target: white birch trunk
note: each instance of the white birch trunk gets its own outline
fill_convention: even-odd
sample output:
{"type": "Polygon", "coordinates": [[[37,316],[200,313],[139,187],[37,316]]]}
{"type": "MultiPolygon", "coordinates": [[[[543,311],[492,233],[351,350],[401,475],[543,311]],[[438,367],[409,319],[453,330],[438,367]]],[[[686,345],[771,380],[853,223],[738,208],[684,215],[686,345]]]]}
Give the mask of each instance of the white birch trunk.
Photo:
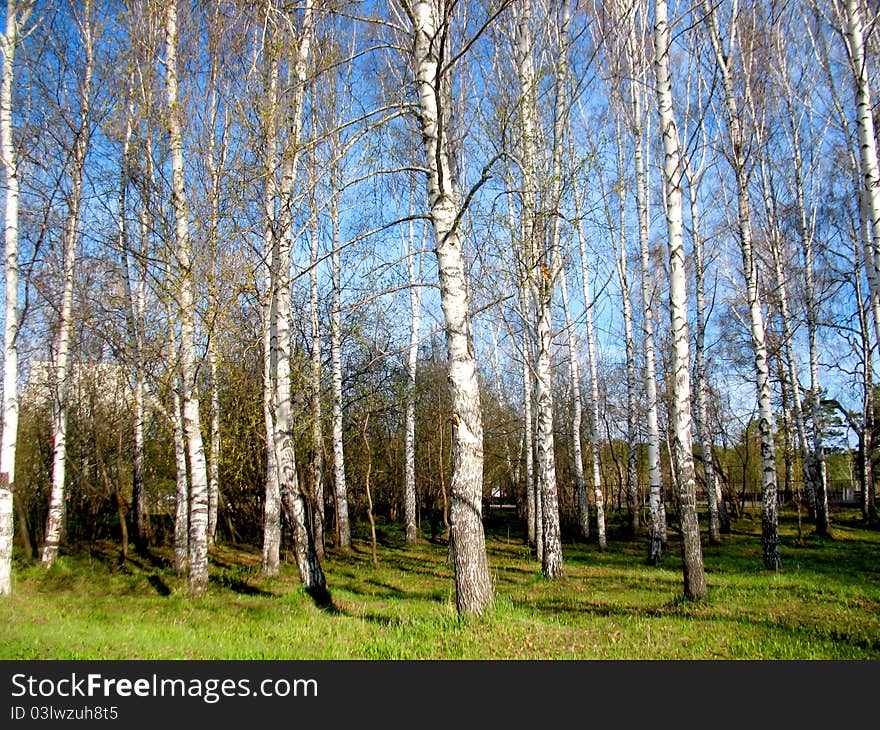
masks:
{"type": "Polygon", "coordinates": [[[706,321],[705,272],[701,226],[701,216],[698,198],[698,183],[695,175],[690,174],[689,166],[685,161],[685,169],[688,173],[688,185],[692,230],[696,309],[695,313],[694,378],[695,414],[694,425],[703,463],[709,515],[709,540],[713,545],[721,542],[721,532],[730,529],[729,520],[723,500],[720,483],[715,473],[713,458],[712,441],[708,413],[708,379],[706,371],[705,344],[706,321]]]}
{"type": "MultiPolygon", "coordinates": [[[[660,458],[660,441],[654,331],[654,311],[651,275],[652,268],[649,249],[650,226],[647,175],[647,161],[644,151],[644,139],[642,125],[645,119],[642,109],[642,91],[638,88],[631,88],[631,101],[634,124],[632,131],[636,180],[636,199],[639,227],[641,288],[643,311],[645,370],[646,423],[648,432],[648,466],[650,514],[655,517],[652,527],[650,562],[659,562],[659,552],[655,560],[654,551],[661,543],[655,526],[659,524],[659,512],[662,501],[663,488],[660,458]]],[[[634,534],[639,530],[638,508],[634,485],[627,484],[627,503],[631,518],[631,527],[634,534]]]]}
{"type": "Polygon", "coordinates": [[[313,510],[312,531],[316,554],[320,560],[325,556],[324,536],[324,490],[323,435],[321,389],[322,374],[321,363],[321,349],[322,343],[319,318],[318,301],[319,297],[318,276],[319,253],[317,223],[316,218],[313,223],[310,256],[310,307],[311,345],[311,385],[310,404],[312,415],[311,431],[312,441],[312,454],[311,473],[313,510]]]}
{"type": "MultiPolygon", "coordinates": [[[[806,207],[803,185],[802,164],[799,146],[799,138],[794,127],[792,135],[792,144],[794,151],[797,202],[800,220],[802,245],[805,269],[805,297],[807,301],[807,320],[811,375],[811,389],[810,406],[816,457],[820,464],[820,472],[823,489],[825,485],[824,453],[821,447],[821,430],[819,426],[820,393],[818,375],[818,354],[816,346],[817,325],[817,309],[813,284],[813,269],[812,234],[806,225],[806,207]]],[[[860,159],[850,144],[846,149],[858,201],[861,253],[855,258],[860,261],[867,277],[871,319],[875,336],[880,332],[880,274],[877,269],[872,251],[875,229],[871,213],[868,193],[861,180],[860,159]]],[[[851,125],[836,89],[835,78],[830,66],[824,40],[820,33],[819,38],[824,54],[817,54],[827,79],[833,105],[840,124],[840,128],[846,137],[852,138],[851,125]]],[[[816,493],[807,492],[811,519],[816,519],[818,514],[816,493]]],[[[855,55],[850,48],[850,57],[854,70],[862,67],[854,65],[857,57],[863,61],[863,51],[855,55]]],[[[847,35],[848,46],[860,38],[858,32],[851,36],[847,35]]],[[[861,74],[854,71],[854,78],[858,80],[861,74]]],[[[823,498],[827,500],[827,489],[824,489],[823,498]]],[[[869,92],[867,84],[864,91],[869,92]]]]}
{"type": "MultiPolygon", "coordinates": [[[[752,246],[752,235],[748,177],[746,167],[746,152],[736,94],[728,62],[729,55],[723,52],[717,18],[709,3],[704,3],[711,40],[722,81],[732,155],[731,160],[736,180],[737,192],[738,222],[752,345],[759,416],[758,423],[761,447],[762,477],[762,546],[764,567],[769,570],[779,570],[779,559],[777,485],[773,431],[772,397],[762,302],[758,285],[758,272],[752,246]]],[[[731,25],[735,32],[736,18],[731,25]]]]}
{"type": "MultiPolygon", "coordinates": [[[[640,263],[640,286],[642,303],[643,329],[645,409],[648,441],[647,447],[648,465],[649,509],[652,504],[656,509],[648,513],[658,518],[654,524],[659,524],[659,507],[663,488],[660,464],[660,444],[654,326],[655,315],[651,277],[650,246],[650,204],[648,186],[647,158],[645,154],[645,137],[649,132],[649,121],[643,106],[643,96],[646,92],[645,44],[637,33],[636,20],[641,8],[630,4],[616,9],[619,17],[617,23],[625,26],[622,60],[623,72],[627,82],[629,113],[629,129],[633,145],[633,161],[635,176],[635,193],[638,228],[640,263]]],[[[628,479],[626,496],[631,532],[636,535],[640,526],[637,486],[632,479],[628,479]]],[[[659,562],[659,552],[654,560],[649,554],[649,562],[659,562]]]]}
{"type": "Polygon", "coordinates": [[[574,189],[575,216],[578,222],[576,230],[578,239],[581,268],[582,294],[584,299],[590,381],[590,405],[592,457],[592,484],[594,499],[599,499],[603,492],[601,476],[601,451],[598,368],[594,318],[594,302],[591,287],[591,279],[586,251],[586,238],[581,215],[580,192],[576,183],[574,189]]]}
{"type": "MultiPolygon", "coordinates": [[[[536,363],[535,372],[537,415],[537,473],[541,504],[543,532],[542,572],[546,577],[555,578],[562,576],[563,568],[554,439],[554,402],[552,356],[552,307],[556,280],[561,269],[559,250],[560,229],[561,165],[567,114],[566,68],[570,9],[565,1],[560,8],[561,18],[557,20],[558,46],[554,72],[555,99],[554,103],[549,196],[549,209],[541,212],[549,221],[549,241],[535,241],[535,257],[529,260],[530,280],[536,315],[536,363]]],[[[524,149],[532,145],[532,140],[525,138],[524,149]]]]}
{"type": "MultiPolygon", "coordinates": [[[[416,258],[413,221],[409,225],[406,256],[408,276],[410,288],[410,339],[406,362],[407,378],[407,385],[405,419],[405,465],[404,500],[405,539],[408,544],[418,543],[416,486],[415,475],[415,429],[416,381],[420,332],[421,290],[421,275],[416,273],[415,262],[416,258]]],[[[412,197],[410,214],[414,214],[412,197]]],[[[417,254],[421,263],[421,254],[417,254]]]]}
{"type": "Polygon", "coordinates": [[[532,270],[536,247],[537,181],[535,140],[536,126],[535,76],[532,43],[532,2],[516,3],[512,6],[515,27],[514,51],[520,98],[521,137],[519,141],[522,197],[521,240],[518,253],[520,276],[520,301],[523,330],[523,344],[524,425],[525,433],[528,542],[535,545],[538,559],[543,561],[544,545],[540,487],[535,472],[535,428],[532,399],[535,357],[531,327],[533,309],[529,301],[529,283],[527,271],[532,270]]]}
{"type": "Polygon", "coordinates": [[[206,593],[208,585],[208,491],[206,461],[201,431],[199,400],[196,388],[196,347],[194,289],[192,265],[192,245],[189,229],[189,212],[187,207],[178,85],[177,52],[177,0],[171,0],[166,7],[166,56],[165,61],[169,144],[172,172],[172,196],[177,244],[177,265],[179,273],[180,355],[182,379],[184,426],[189,458],[191,496],[189,546],[189,589],[192,596],[200,596],[206,593]]]}
{"type": "Polygon", "coordinates": [[[143,339],[146,303],[146,267],[144,254],[147,250],[151,227],[150,220],[148,191],[153,180],[152,151],[152,134],[147,134],[146,155],[147,174],[143,186],[144,197],[138,212],[141,256],[135,259],[137,275],[132,274],[128,251],[129,241],[126,223],[126,190],[130,180],[128,161],[133,128],[133,91],[129,90],[129,99],[123,143],[120,187],[118,197],[118,235],[120,254],[124,271],[124,282],[127,304],[127,313],[134,372],[134,390],[133,459],[131,507],[131,524],[136,551],[146,552],[148,539],[145,484],[146,448],[145,435],[146,413],[146,368],[143,339]]]}
{"type": "MultiPolygon", "coordinates": [[[[618,162],[620,179],[618,188],[619,214],[618,239],[616,249],[616,265],[621,288],[625,343],[627,378],[627,441],[628,447],[626,489],[628,493],[638,487],[638,446],[637,429],[639,412],[636,391],[636,352],[634,332],[632,303],[630,298],[625,214],[626,206],[626,188],[624,182],[623,143],[622,136],[618,132],[618,162]]],[[[665,522],[663,518],[661,493],[660,507],[655,516],[654,528],[657,535],[665,534],[665,522]]],[[[656,452],[659,454],[659,443],[656,452]]]]}
{"type": "MultiPolygon", "coordinates": [[[[864,197],[871,227],[870,247],[865,256],[866,267],[871,273],[868,278],[874,298],[880,299],[880,207],[880,166],[878,166],[876,133],[872,112],[873,108],[865,54],[865,43],[861,0],[845,0],[846,33],[854,77],[856,100],[857,133],[861,168],[861,193],[864,197]]],[[[874,308],[874,323],[876,339],[880,343],[880,309],[874,308]]]]}
{"type": "Polygon", "coordinates": [[[0,439],[0,596],[11,595],[11,573],[13,534],[13,497],[19,406],[17,391],[18,367],[17,340],[19,325],[18,288],[18,241],[19,195],[18,161],[13,139],[12,100],[14,77],[14,57],[20,29],[32,9],[32,3],[7,0],[5,33],[2,37],[2,80],[0,84],[0,153],[6,184],[4,225],[5,313],[3,363],[2,435],[0,439]]]}
{"type": "Polygon", "coordinates": [[[295,557],[300,577],[306,589],[316,598],[323,601],[327,598],[326,583],[308,526],[305,501],[299,485],[296,464],[292,415],[290,359],[292,354],[291,311],[291,260],[293,228],[293,204],[301,135],[307,65],[310,53],[314,18],[312,0],[305,0],[297,49],[293,65],[290,70],[291,94],[288,109],[288,140],[282,163],[281,202],[283,229],[274,241],[277,254],[273,259],[274,275],[273,279],[275,376],[274,387],[275,433],[275,446],[281,502],[291,528],[295,557]]]}
{"type": "Polygon", "coordinates": [[[171,418],[176,472],[176,487],[174,537],[173,568],[177,574],[183,575],[186,571],[189,560],[189,508],[190,492],[187,466],[186,445],[182,399],[178,390],[174,389],[171,418]]]}
{"type": "Polygon", "coordinates": [[[264,210],[264,298],[262,306],[263,384],[263,409],[266,437],[266,474],[261,572],[265,575],[273,576],[278,574],[280,569],[281,521],[281,500],[275,446],[275,419],[273,383],[275,379],[274,320],[273,273],[277,264],[274,260],[276,249],[275,239],[276,195],[275,171],[278,158],[277,122],[279,62],[274,50],[266,51],[272,54],[268,61],[266,85],[264,96],[266,101],[264,138],[265,142],[263,206],[264,210]]]}
{"type": "Polygon", "coordinates": [[[585,539],[589,537],[589,506],[584,468],[581,442],[582,408],[580,386],[580,372],[578,360],[578,352],[576,344],[567,288],[566,276],[563,270],[560,280],[568,351],[569,351],[569,385],[572,403],[571,427],[572,435],[572,458],[575,475],[575,485],[578,503],[578,517],[581,536],[585,539]]]}
{"type": "Polygon", "coordinates": [[[63,258],[62,290],[55,350],[53,408],[52,420],[53,430],[53,449],[52,482],[44,545],[41,560],[45,567],[51,567],[57,558],[61,539],[65,510],[65,494],[68,406],[67,395],[71,340],[73,332],[72,309],[76,253],[79,236],[79,223],[85,161],[89,149],[90,95],[94,60],[91,27],[91,1],[84,0],[81,25],[83,49],[85,58],[79,96],[79,123],[76,129],[71,167],[71,183],[66,224],[63,258]]]}
{"type": "MultiPolygon", "coordinates": [[[[210,91],[209,102],[209,132],[207,156],[207,164],[210,181],[208,235],[208,254],[210,258],[208,274],[208,294],[210,306],[214,309],[210,317],[212,330],[209,334],[207,351],[210,397],[210,419],[208,473],[208,516],[207,537],[209,547],[215,544],[219,504],[219,466],[221,442],[220,429],[220,406],[217,349],[217,322],[220,315],[219,289],[217,281],[217,266],[222,165],[225,154],[226,125],[224,125],[219,155],[217,150],[216,131],[218,115],[218,63],[215,44],[210,41],[211,49],[210,76],[208,82],[210,91]]],[[[220,7],[219,3],[213,6],[211,22],[215,31],[220,21],[218,15],[220,7]]]]}
{"type": "Polygon", "coordinates": [[[707,593],[696,505],[696,489],[691,436],[691,390],[685,259],[683,239],[682,182],[684,173],[674,112],[669,59],[670,41],[666,0],[655,0],[655,33],[656,55],[655,67],[660,123],[664,152],[663,178],[665,191],[670,277],[670,318],[674,347],[672,368],[674,377],[672,417],[673,425],[673,457],[678,486],[678,502],[685,597],[691,600],[701,600],[707,593]]]}
{"type": "Polygon", "coordinates": [[[820,523],[824,525],[827,534],[827,500],[819,496],[825,492],[824,485],[818,483],[816,466],[807,435],[804,410],[801,398],[799,380],[793,342],[793,331],[782,258],[781,241],[782,232],[778,229],[778,212],[776,208],[776,198],[767,169],[766,161],[761,159],[760,166],[765,202],[772,229],[768,238],[772,257],[776,296],[779,304],[779,316],[781,321],[782,351],[781,355],[790,392],[789,396],[793,412],[793,418],[802,464],[803,476],[807,493],[814,495],[817,523],[817,530],[821,532],[820,523]],[[824,510],[819,506],[820,502],[824,503],[824,510]],[[818,516],[824,513],[826,518],[822,519],[818,516]]]}
{"type": "MultiPolygon", "coordinates": [[[[809,411],[811,423],[811,447],[806,449],[809,456],[809,466],[804,462],[804,470],[809,469],[812,473],[813,498],[810,503],[814,512],[816,529],[819,534],[828,535],[830,530],[824,447],[822,441],[821,416],[821,391],[818,368],[818,308],[816,300],[814,281],[814,238],[808,218],[801,147],[800,132],[795,120],[790,119],[791,134],[789,139],[791,147],[795,188],[795,202],[798,215],[799,234],[804,266],[804,290],[810,374],[810,390],[807,407],[809,411]]],[[[791,99],[789,103],[798,103],[791,99]]]]}
{"type": "Polygon", "coordinates": [[[543,544],[540,538],[541,529],[538,515],[539,507],[536,497],[536,485],[534,473],[534,424],[532,406],[533,393],[532,372],[530,365],[531,355],[531,338],[526,320],[528,310],[527,297],[524,284],[521,284],[521,296],[523,311],[522,336],[522,371],[523,393],[523,422],[525,465],[524,475],[527,505],[527,537],[529,545],[535,545],[539,560],[542,551],[538,546],[543,544]]]}
{"type": "Polygon", "coordinates": [[[478,378],[470,327],[462,241],[458,227],[457,181],[452,177],[446,130],[448,111],[444,108],[442,90],[445,86],[441,64],[440,31],[446,31],[445,4],[439,0],[415,0],[411,6],[413,26],[413,57],[418,92],[422,134],[428,170],[427,183],[427,198],[435,234],[442,310],[444,315],[454,430],[451,496],[451,539],[454,563],[457,610],[462,615],[483,613],[492,600],[482,520],[483,431],[478,378]]]}
{"type": "Polygon", "coordinates": [[[219,502],[219,465],[221,445],[220,426],[221,428],[218,366],[215,337],[211,336],[208,343],[208,364],[209,368],[211,425],[209,442],[210,454],[208,461],[208,513],[207,536],[209,547],[215,544],[219,502]]]}
{"type": "Polygon", "coordinates": [[[341,343],[341,258],[339,244],[339,218],[337,192],[334,184],[333,197],[331,203],[332,247],[332,270],[333,304],[331,315],[331,359],[333,404],[332,409],[332,437],[334,468],[334,485],[336,509],[336,548],[346,551],[351,549],[351,537],[348,504],[343,433],[343,405],[341,343]]]}
{"type": "MultiPolygon", "coordinates": [[[[871,451],[873,447],[874,412],[873,393],[873,369],[871,359],[872,344],[869,329],[868,315],[865,308],[860,275],[854,276],[854,290],[859,322],[862,366],[861,370],[862,380],[862,427],[859,436],[859,476],[862,486],[861,508],[863,519],[866,523],[878,520],[875,502],[874,473],[871,451]]],[[[855,269],[859,272],[860,262],[860,242],[855,241],[853,247],[855,269]]]]}

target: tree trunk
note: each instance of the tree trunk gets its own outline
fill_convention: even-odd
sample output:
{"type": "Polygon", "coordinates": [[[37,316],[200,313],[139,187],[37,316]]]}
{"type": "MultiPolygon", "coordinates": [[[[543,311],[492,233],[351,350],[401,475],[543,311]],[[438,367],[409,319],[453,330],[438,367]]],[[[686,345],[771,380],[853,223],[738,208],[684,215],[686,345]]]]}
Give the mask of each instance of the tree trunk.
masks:
{"type": "Polygon", "coordinates": [[[804,186],[803,164],[800,146],[800,135],[796,124],[792,121],[791,145],[792,149],[795,184],[795,198],[798,215],[798,224],[804,267],[804,291],[810,373],[810,391],[808,402],[811,424],[812,449],[808,448],[813,485],[815,492],[815,522],[817,533],[825,535],[829,534],[830,526],[826,478],[826,467],[821,425],[821,389],[818,370],[818,309],[814,285],[814,238],[808,220],[806,196],[804,186]]]}
{"type": "Polygon", "coordinates": [[[185,175],[178,89],[177,50],[177,0],[171,0],[166,7],[166,60],[167,120],[172,171],[172,198],[177,246],[180,328],[180,354],[184,423],[190,469],[190,483],[191,493],[189,547],[189,591],[194,597],[205,595],[208,585],[208,490],[205,454],[202,436],[199,402],[196,387],[196,349],[194,284],[192,266],[192,244],[189,231],[189,214],[185,190],[185,175]]]}
{"type": "Polygon", "coordinates": [[[187,466],[185,434],[182,401],[179,392],[175,390],[173,396],[173,403],[171,416],[175,458],[176,474],[176,486],[173,567],[177,574],[182,575],[186,571],[189,559],[189,503],[190,493],[187,466]]]}
{"type": "Polygon", "coordinates": [[[538,515],[539,507],[536,497],[536,485],[534,471],[534,426],[532,406],[533,390],[531,360],[531,337],[527,321],[529,308],[524,283],[520,287],[520,296],[522,312],[522,372],[523,394],[523,424],[525,467],[524,472],[527,506],[527,538],[528,544],[536,547],[539,560],[542,550],[538,549],[539,543],[542,545],[540,538],[541,529],[538,515]]]}
{"type": "Polygon", "coordinates": [[[368,425],[370,413],[369,412],[365,415],[361,431],[361,436],[364,444],[367,461],[365,473],[365,492],[367,499],[367,511],[371,532],[371,556],[373,567],[378,567],[377,548],[377,539],[372,497],[371,488],[372,458],[372,452],[368,437],[368,425]]]}
{"type": "MultiPolygon", "coordinates": [[[[846,34],[854,77],[856,101],[857,132],[861,166],[862,184],[860,189],[865,201],[871,228],[870,246],[866,252],[865,265],[870,274],[868,278],[874,299],[880,299],[880,223],[880,166],[878,166],[876,133],[872,113],[873,109],[865,53],[865,42],[863,26],[861,0],[845,0],[846,34]]],[[[875,307],[873,311],[876,340],[880,343],[880,311],[875,307]]]]}
{"type": "Polygon", "coordinates": [[[672,416],[673,436],[673,458],[678,488],[678,503],[685,598],[700,601],[707,593],[696,505],[696,490],[691,437],[691,390],[685,259],[683,241],[682,187],[683,171],[679,139],[674,112],[669,59],[670,41],[666,0],[655,0],[655,42],[657,50],[655,66],[660,123],[664,153],[663,178],[666,201],[668,248],[670,269],[669,286],[671,332],[674,345],[672,369],[674,379],[672,416]]]}
{"type": "Polygon", "coordinates": [[[302,20],[294,62],[289,69],[288,135],[287,146],[282,159],[281,190],[282,232],[274,237],[273,273],[274,337],[273,342],[275,377],[273,382],[275,419],[274,447],[282,505],[291,530],[295,558],[301,580],[307,591],[323,603],[328,597],[325,578],[316,553],[311,533],[308,528],[305,501],[299,485],[296,463],[291,393],[291,358],[293,347],[291,324],[291,257],[293,238],[293,205],[305,94],[306,68],[310,52],[314,19],[312,0],[306,0],[302,13],[302,20]]]}
{"type": "Polygon", "coordinates": [[[91,28],[91,1],[85,0],[82,11],[81,29],[85,61],[79,96],[79,124],[76,129],[71,167],[71,179],[65,235],[61,302],[55,351],[54,385],[52,422],[53,428],[53,450],[52,483],[42,559],[42,564],[47,568],[53,565],[58,556],[65,511],[65,490],[67,443],[68,402],[67,397],[70,362],[70,343],[73,327],[72,312],[76,251],[79,237],[79,223],[85,161],[89,146],[90,96],[94,59],[91,28]]]}
{"type": "Polygon", "coordinates": [[[215,338],[211,336],[208,343],[208,357],[211,405],[210,410],[210,437],[209,441],[210,457],[208,461],[208,511],[207,536],[209,547],[215,544],[219,504],[219,466],[221,442],[220,425],[220,405],[218,367],[215,338]]]}
{"type": "Polygon", "coordinates": [[[877,521],[872,457],[874,424],[872,347],[870,338],[868,316],[865,309],[862,288],[859,274],[860,248],[857,241],[854,245],[854,260],[856,272],[854,279],[855,298],[859,321],[862,368],[862,427],[859,433],[859,473],[862,486],[862,499],[861,506],[863,519],[867,522],[877,521]]]}
{"type": "Polygon", "coordinates": [[[454,560],[457,610],[461,614],[482,614],[492,600],[482,519],[483,431],[478,379],[470,326],[461,237],[458,228],[460,209],[457,204],[457,181],[453,179],[448,154],[447,131],[448,111],[444,106],[443,60],[440,56],[440,32],[447,32],[447,21],[437,0],[416,0],[412,3],[413,39],[413,58],[418,91],[421,126],[428,170],[427,181],[428,204],[435,234],[442,307],[446,329],[448,373],[452,399],[452,420],[454,425],[451,520],[451,537],[454,560]]]}
{"type": "Polygon", "coordinates": [[[273,383],[275,378],[274,321],[274,306],[273,285],[276,245],[276,187],[275,172],[278,160],[278,136],[277,123],[279,62],[274,50],[274,44],[269,44],[270,51],[264,95],[265,100],[264,127],[265,155],[263,165],[265,178],[263,196],[264,218],[264,299],[261,306],[262,321],[263,369],[263,409],[266,437],[266,474],[261,572],[265,575],[273,576],[278,574],[280,569],[281,522],[281,501],[275,445],[275,417],[273,383]]]}
{"type": "Polygon", "coordinates": [[[18,288],[18,241],[19,195],[18,161],[13,139],[12,104],[14,77],[14,57],[20,29],[31,12],[32,3],[7,0],[6,17],[6,31],[2,38],[2,80],[0,84],[0,155],[5,174],[5,215],[4,220],[5,268],[5,305],[3,367],[2,434],[0,438],[0,597],[11,595],[11,570],[14,527],[13,512],[13,493],[15,478],[15,464],[19,409],[17,390],[18,370],[17,338],[19,325],[18,288]]]}
{"type": "MultiPolygon", "coordinates": [[[[626,188],[624,182],[623,137],[618,132],[618,164],[619,180],[618,193],[619,211],[618,240],[616,244],[616,266],[621,288],[622,305],[624,324],[627,377],[627,459],[626,490],[627,494],[638,489],[638,419],[639,413],[636,389],[636,350],[634,334],[632,305],[629,288],[629,266],[626,235],[626,188]]],[[[662,495],[657,487],[652,493],[661,497],[654,502],[659,506],[651,515],[654,533],[658,535],[665,534],[665,526],[661,526],[663,515],[659,508],[662,503],[662,495]]],[[[653,435],[649,432],[648,454],[656,453],[659,461],[659,432],[657,432],[657,444],[652,443],[653,435]]],[[[659,552],[651,563],[660,562],[659,552]]],[[[596,496],[601,500],[599,491],[596,496]]],[[[662,545],[664,540],[657,544],[662,545]]]]}
{"type": "Polygon", "coordinates": [[[701,176],[694,175],[686,160],[685,169],[687,175],[692,229],[696,308],[695,312],[694,379],[694,393],[696,404],[694,416],[694,429],[699,443],[704,472],[709,516],[709,541],[713,544],[720,544],[722,532],[730,533],[730,520],[722,494],[720,482],[716,475],[713,461],[712,438],[708,415],[708,401],[709,387],[706,369],[705,342],[706,327],[705,268],[703,257],[703,241],[701,227],[701,218],[697,190],[701,176]]]}
{"type": "Polygon", "coordinates": [[[762,477],[762,546],[764,567],[769,570],[779,570],[778,506],[773,425],[772,398],[762,304],[758,283],[758,272],[752,246],[752,235],[748,177],[746,167],[746,150],[732,77],[728,64],[728,58],[722,49],[717,17],[708,3],[704,3],[712,43],[722,80],[732,157],[731,161],[736,179],[739,233],[749,315],[749,326],[754,357],[754,365],[759,415],[758,425],[761,447],[762,477]]]}
{"type": "Polygon", "coordinates": [[[592,485],[594,499],[598,500],[602,493],[601,464],[601,450],[598,369],[594,319],[594,302],[591,290],[591,280],[586,251],[586,240],[581,213],[579,186],[575,183],[574,190],[575,215],[578,222],[576,232],[578,239],[581,268],[582,294],[584,300],[590,380],[590,398],[592,485]]]}
{"type": "Polygon", "coordinates": [[[321,358],[321,337],[318,306],[319,294],[318,281],[319,243],[316,219],[312,227],[309,276],[310,280],[311,371],[311,391],[310,395],[312,448],[311,475],[313,517],[312,522],[312,533],[318,558],[323,559],[325,554],[324,535],[324,491],[323,434],[321,388],[322,375],[321,358]]]}
{"type": "Polygon", "coordinates": [[[530,297],[529,271],[533,268],[536,248],[537,216],[536,124],[536,80],[534,67],[532,31],[532,2],[513,4],[514,22],[514,54],[520,95],[521,117],[518,145],[521,158],[521,184],[522,192],[521,239],[516,258],[518,267],[523,340],[524,425],[526,436],[526,469],[527,511],[529,543],[535,545],[537,557],[543,562],[544,545],[540,481],[535,472],[535,421],[532,398],[536,361],[533,315],[535,302],[530,297]]]}
{"type": "Polygon", "coordinates": [[[566,275],[563,270],[560,281],[569,358],[569,386],[572,405],[571,425],[572,447],[572,459],[574,467],[578,510],[578,520],[581,537],[585,539],[589,537],[589,506],[583,462],[581,442],[582,410],[580,386],[580,376],[577,351],[567,289],[566,275]]]}
{"type": "Polygon", "coordinates": [[[334,465],[334,482],[336,513],[336,547],[344,552],[350,550],[351,542],[345,464],[343,434],[343,403],[341,349],[341,257],[339,247],[339,226],[338,203],[334,186],[331,208],[331,222],[333,230],[332,270],[333,288],[333,308],[331,314],[331,359],[333,402],[332,417],[332,434],[334,465]]]}
{"type": "MultiPolygon", "coordinates": [[[[417,505],[415,475],[416,375],[418,360],[418,348],[420,336],[421,285],[421,276],[416,274],[414,231],[412,220],[409,225],[406,256],[410,288],[410,309],[411,319],[409,348],[407,354],[407,385],[405,419],[405,469],[404,502],[405,537],[407,544],[416,544],[419,538],[416,520],[417,505]]],[[[411,215],[414,203],[411,195],[411,215]]],[[[419,262],[423,261],[419,253],[419,262]]]]}

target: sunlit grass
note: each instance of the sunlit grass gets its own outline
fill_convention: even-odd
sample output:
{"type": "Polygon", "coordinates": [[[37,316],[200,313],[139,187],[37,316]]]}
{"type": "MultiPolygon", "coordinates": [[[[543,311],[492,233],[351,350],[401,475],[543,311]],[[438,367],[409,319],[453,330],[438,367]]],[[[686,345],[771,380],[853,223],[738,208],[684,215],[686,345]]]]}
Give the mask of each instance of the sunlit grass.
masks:
{"type": "Polygon", "coordinates": [[[697,604],[683,602],[678,542],[672,533],[661,567],[646,566],[642,540],[612,540],[604,553],[593,544],[564,544],[565,576],[559,581],[546,580],[518,534],[504,525],[488,532],[489,560],[496,598],[493,608],[481,619],[460,621],[455,612],[452,568],[446,564],[446,545],[427,542],[407,548],[395,526],[387,525],[380,531],[379,568],[372,566],[368,541],[355,540],[355,550],[348,554],[330,553],[324,565],[334,605],[319,608],[301,588],[292,562],[285,562],[278,578],[261,577],[258,550],[223,546],[212,550],[210,594],[196,601],[187,597],[186,581],[168,568],[169,551],[156,549],[150,559],[136,557],[118,566],[116,544],[102,543],[62,556],[54,568],[15,565],[12,597],[0,602],[0,659],[597,659],[859,659],[880,657],[880,531],[861,526],[855,513],[836,513],[833,541],[806,534],[803,546],[796,546],[793,522],[783,521],[782,568],[777,574],[761,570],[760,520],[739,520],[721,546],[704,546],[709,598],[697,604]]]}

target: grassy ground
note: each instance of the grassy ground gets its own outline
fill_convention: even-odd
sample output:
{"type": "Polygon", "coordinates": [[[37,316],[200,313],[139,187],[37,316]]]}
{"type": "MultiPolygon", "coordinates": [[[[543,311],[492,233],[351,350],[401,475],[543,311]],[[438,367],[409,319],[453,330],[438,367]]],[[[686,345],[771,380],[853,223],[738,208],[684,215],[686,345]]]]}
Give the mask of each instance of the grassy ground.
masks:
{"type": "Polygon", "coordinates": [[[594,544],[564,544],[565,578],[554,582],[544,579],[518,534],[499,522],[489,522],[487,550],[497,598],[493,610],[480,620],[460,621],[455,614],[452,569],[445,564],[447,546],[428,542],[407,548],[393,525],[380,530],[379,568],[372,567],[368,542],[356,540],[353,554],[330,554],[324,565],[334,607],[320,609],[299,587],[295,567],[287,561],[277,579],[259,576],[259,550],[218,547],[211,553],[211,585],[207,598],[189,600],[185,582],[168,568],[169,551],[156,550],[150,559],[137,558],[117,566],[118,545],[102,544],[61,557],[54,569],[17,565],[13,575],[13,597],[0,602],[0,659],[598,659],[880,659],[880,530],[863,528],[855,512],[836,512],[833,541],[806,534],[803,546],[796,546],[794,520],[783,518],[782,570],[776,574],[761,571],[760,519],[738,521],[721,546],[703,546],[710,598],[698,604],[683,603],[677,539],[672,534],[662,567],[644,566],[642,541],[611,540],[607,552],[599,553],[594,544]]]}

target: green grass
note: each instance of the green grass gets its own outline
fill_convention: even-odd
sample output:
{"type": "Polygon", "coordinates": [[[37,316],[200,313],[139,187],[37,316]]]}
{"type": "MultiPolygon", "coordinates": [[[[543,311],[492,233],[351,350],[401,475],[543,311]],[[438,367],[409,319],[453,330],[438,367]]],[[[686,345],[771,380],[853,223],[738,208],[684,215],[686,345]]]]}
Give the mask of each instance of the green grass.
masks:
{"type": "Polygon", "coordinates": [[[710,597],[701,603],[683,602],[677,539],[671,535],[662,567],[645,566],[643,541],[611,539],[606,553],[589,544],[564,544],[565,577],[557,582],[544,579],[517,532],[508,534],[507,525],[490,523],[487,545],[496,601],[484,618],[460,621],[455,613],[452,569],[446,565],[446,545],[429,543],[407,548],[395,526],[383,525],[378,568],[372,567],[368,541],[355,540],[355,551],[345,556],[331,552],[324,565],[334,606],[320,609],[300,587],[294,565],[286,561],[278,578],[259,576],[259,550],[218,547],[212,551],[210,594],[196,601],[186,595],[186,581],[167,568],[168,550],[155,550],[151,559],[134,558],[119,567],[116,544],[102,543],[62,556],[52,570],[17,564],[13,574],[13,596],[0,602],[0,659],[593,659],[864,659],[880,657],[880,531],[863,527],[854,512],[835,512],[834,540],[807,534],[802,547],[795,544],[794,524],[786,517],[782,524],[782,568],[777,574],[761,570],[760,519],[738,521],[721,546],[703,546],[710,597]]]}

